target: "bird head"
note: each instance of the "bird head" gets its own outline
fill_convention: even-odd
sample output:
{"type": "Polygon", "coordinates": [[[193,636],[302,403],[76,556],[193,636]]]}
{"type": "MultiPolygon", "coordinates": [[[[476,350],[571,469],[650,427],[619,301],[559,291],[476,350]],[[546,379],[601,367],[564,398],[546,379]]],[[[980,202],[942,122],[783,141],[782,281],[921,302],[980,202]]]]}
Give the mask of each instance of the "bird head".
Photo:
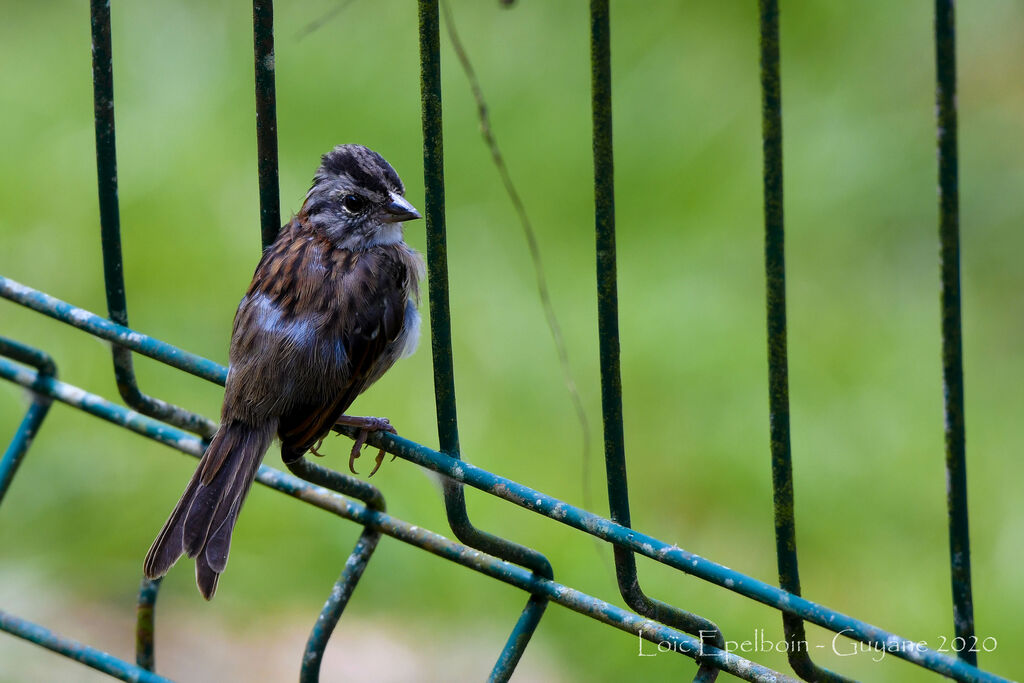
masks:
{"type": "Polygon", "coordinates": [[[392,166],[377,153],[362,145],[344,144],[336,147],[324,156],[303,205],[301,212],[313,227],[324,231],[330,240],[342,248],[360,250],[383,244],[397,243],[402,240],[402,222],[421,218],[420,213],[404,197],[404,185],[392,166]]]}

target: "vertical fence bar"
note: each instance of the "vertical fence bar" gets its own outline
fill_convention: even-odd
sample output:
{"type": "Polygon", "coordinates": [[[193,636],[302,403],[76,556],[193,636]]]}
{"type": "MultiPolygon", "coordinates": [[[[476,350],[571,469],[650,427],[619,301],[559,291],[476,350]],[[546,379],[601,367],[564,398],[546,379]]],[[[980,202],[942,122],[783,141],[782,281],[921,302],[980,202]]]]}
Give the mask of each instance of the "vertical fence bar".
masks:
{"type": "Polygon", "coordinates": [[[48,412],[52,401],[46,398],[35,397],[30,405],[13,438],[0,461],[0,503],[5,496],[17,471],[48,412]]]}
{"type": "MultiPolygon", "coordinates": [[[[91,0],[91,21],[97,178],[105,284],[108,311],[111,321],[127,327],[128,319],[123,269],[119,209],[114,110],[110,10],[109,0],[91,0]]],[[[216,424],[199,415],[141,392],[134,373],[132,351],[115,344],[113,348],[114,373],[119,392],[127,404],[142,413],[170,423],[209,438],[216,430],[216,424]]]]}
{"type": "MultiPolygon", "coordinates": [[[[617,292],[617,264],[615,235],[614,172],[612,138],[610,24],[608,0],[590,0],[593,138],[599,345],[605,460],[610,512],[612,520],[627,527],[631,526],[623,427],[617,292]]],[[[709,643],[724,647],[724,639],[716,624],[704,618],[647,596],[640,587],[634,553],[615,545],[613,549],[619,591],[628,605],[642,615],[700,636],[709,643]]],[[[714,681],[719,670],[703,665],[694,680],[704,682],[714,681]]]]}
{"type": "MultiPolygon", "coordinates": [[[[593,140],[599,342],[604,441],[609,501],[612,520],[629,527],[630,519],[623,433],[618,318],[611,101],[610,27],[608,0],[591,0],[591,35],[593,140]]],[[[620,565],[619,548],[616,548],[616,563],[620,565]]]]}
{"type": "MultiPolygon", "coordinates": [[[[30,447],[49,410],[52,399],[41,394],[34,394],[30,405],[11,442],[0,460],[0,501],[1,503],[19,467],[30,447]]],[[[8,357],[36,368],[40,379],[55,378],[57,373],[56,364],[50,355],[40,350],[22,344],[13,340],[0,337],[0,355],[8,357]]]]}
{"type": "Polygon", "coordinates": [[[973,665],[977,665],[977,653],[971,645],[975,635],[973,608],[968,517],[961,317],[957,118],[956,101],[955,14],[953,0],[935,0],[935,30],[937,81],[936,96],[939,191],[939,222],[941,269],[941,316],[948,518],[955,636],[968,645],[960,649],[958,656],[973,665]]]}
{"type": "MultiPolygon", "coordinates": [[[[262,247],[266,248],[274,242],[281,227],[277,125],[273,0],[253,0],[254,65],[259,196],[262,247]]],[[[314,626],[307,642],[300,670],[300,681],[306,683],[318,681],[323,655],[328,642],[380,539],[380,532],[365,527],[314,626]]],[[[301,459],[288,465],[291,470],[305,479],[364,501],[372,509],[385,510],[385,503],[381,492],[370,484],[301,459]]]]}
{"type": "MultiPolygon", "coordinates": [[[[431,322],[431,345],[434,373],[435,399],[440,450],[453,458],[460,458],[454,378],[449,299],[445,213],[439,35],[439,12],[437,0],[419,0],[421,64],[422,118],[424,149],[425,213],[427,237],[428,286],[431,322]]],[[[445,502],[450,525],[458,538],[468,545],[528,567],[548,578],[552,575],[550,565],[540,553],[476,529],[469,520],[465,505],[464,491],[457,482],[445,479],[445,502]]]]}
{"type": "Polygon", "coordinates": [[[154,579],[142,578],[137,603],[136,634],[136,665],[148,671],[154,672],[156,664],[155,659],[155,609],[162,578],[154,579]]]}
{"type": "MultiPolygon", "coordinates": [[[[314,683],[319,680],[319,674],[325,649],[336,626],[380,539],[380,531],[365,527],[320,613],[307,641],[300,670],[300,681],[304,683],[314,683]]],[[[383,494],[372,484],[311,462],[305,458],[286,464],[294,474],[309,482],[364,502],[368,509],[380,512],[387,510],[383,494]]]]}
{"type": "Polygon", "coordinates": [[[501,683],[510,679],[544,613],[548,602],[546,598],[536,595],[531,595],[528,602],[507,641],[488,679],[488,683],[501,683]]]}
{"type": "Polygon", "coordinates": [[[420,0],[419,7],[421,85],[425,197],[425,215],[427,238],[428,285],[431,326],[431,344],[434,372],[435,398],[440,446],[439,450],[455,457],[459,457],[459,450],[451,333],[446,236],[442,117],[438,4],[436,0],[420,0]]]}
{"type": "MultiPolygon", "coordinates": [[[[112,322],[128,326],[121,245],[117,180],[110,15],[109,0],[92,0],[93,70],[98,180],[104,263],[109,314],[112,322]]],[[[263,247],[272,242],[280,226],[277,153],[272,0],[253,0],[254,54],[256,91],[258,161],[263,247]]],[[[137,387],[130,350],[114,345],[115,374],[120,391],[126,402],[144,413],[190,430],[209,438],[216,430],[216,425],[202,417],[142,394],[137,387]]],[[[139,591],[136,631],[136,660],[139,667],[154,671],[155,607],[161,582],[144,579],[139,591]]]]}
{"type": "Polygon", "coordinates": [[[99,203],[103,249],[103,259],[107,290],[108,307],[112,321],[127,326],[127,316],[121,247],[114,112],[110,10],[109,0],[91,0],[91,15],[95,132],[99,203]]]}
{"type": "MultiPolygon", "coordinates": [[[[439,450],[455,458],[460,458],[454,377],[448,279],[444,183],[439,0],[419,0],[419,23],[426,232],[427,238],[428,286],[431,323],[431,344],[439,442],[439,450]]],[[[466,545],[526,567],[545,578],[553,578],[553,571],[547,559],[539,552],[478,529],[469,520],[463,487],[457,482],[446,478],[444,485],[446,513],[454,535],[466,545]]],[[[492,671],[491,680],[507,680],[537,627],[548,600],[531,598],[492,671]]]]}
{"type": "MultiPolygon", "coordinates": [[[[441,451],[455,458],[460,458],[454,378],[449,298],[445,217],[438,0],[419,0],[421,53],[422,118],[424,142],[425,211],[427,236],[428,287],[430,303],[432,352],[439,441],[441,451]]],[[[449,521],[457,537],[468,545],[528,567],[548,578],[552,576],[550,565],[540,553],[476,529],[467,518],[463,488],[455,481],[445,480],[445,497],[449,521]]]]}
{"type": "Polygon", "coordinates": [[[327,644],[342,614],[380,539],[381,533],[375,529],[364,528],[344,568],[316,622],[308,639],[301,665],[299,683],[318,683],[323,655],[327,644]]]}
{"type": "MultiPolygon", "coordinates": [[[[782,143],[782,115],[780,74],[778,0],[760,0],[761,71],[764,172],[764,202],[770,437],[776,544],[780,587],[800,596],[794,509],[789,405],[784,238],[782,143]]],[[[807,681],[844,681],[849,680],[816,665],[809,656],[803,621],[798,616],[783,613],[783,621],[790,663],[796,673],[807,681]]]]}
{"type": "Polygon", "coordinates": [[[254,61],[255,77],[258,170],[261,233],[263,248],[273,243],[281,226],[280,209],[276,99],[274,35],[273,30],[273,0],[253,0],[254,61]]]}

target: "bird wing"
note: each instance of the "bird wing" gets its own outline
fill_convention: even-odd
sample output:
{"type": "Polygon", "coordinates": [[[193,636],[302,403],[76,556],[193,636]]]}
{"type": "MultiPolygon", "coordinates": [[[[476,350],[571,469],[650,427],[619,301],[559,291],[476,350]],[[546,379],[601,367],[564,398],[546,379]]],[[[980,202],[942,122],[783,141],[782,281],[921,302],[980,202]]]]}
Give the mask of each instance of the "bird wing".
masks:
{"type": "Polygon", "coordinates": [[[287,459],[298,458],[326,434],[359,394],[377,379],[397,358],[393,350],[402,333],[408,289],[405,285],[408,275],[405,263],[388,249],[379,248],[357,253],[334,250],[329,276],[335,285],[331,288],[336,294],[335,311],[325,323],[328,329],[325,334],[340,334],[340,345],[344,350],[344,379],[335,386],[328,399],[299,402],[281,415],[278,434],[282,443],[282,454],[287,459]]]}

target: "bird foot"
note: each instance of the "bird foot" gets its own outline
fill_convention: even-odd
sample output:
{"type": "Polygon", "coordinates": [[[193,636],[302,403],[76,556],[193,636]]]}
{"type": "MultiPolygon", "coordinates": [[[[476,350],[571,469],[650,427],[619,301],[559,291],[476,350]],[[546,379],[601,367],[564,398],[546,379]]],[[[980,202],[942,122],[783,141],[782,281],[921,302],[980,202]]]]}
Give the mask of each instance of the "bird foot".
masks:
{"type": "MultiPolygon", "coordinates": [[[[354,467],[355,460],[360,457],[362,448],[371,432],[384,431],[397,435],[397,431],[387,418],[375,417],[363,417],[342,415],[335,423],[338,425],[358,428],[358,432],[352,449],[350,453],[349,468],[353,474],[358,474],[354,467]]],[[[386,451],[380,448],[375,460],[375,464],[368,476],[372,477],[379,469],[384,459],[386,451]]],[[[391,458],[394,460],[396,456],[391,458]]]]}

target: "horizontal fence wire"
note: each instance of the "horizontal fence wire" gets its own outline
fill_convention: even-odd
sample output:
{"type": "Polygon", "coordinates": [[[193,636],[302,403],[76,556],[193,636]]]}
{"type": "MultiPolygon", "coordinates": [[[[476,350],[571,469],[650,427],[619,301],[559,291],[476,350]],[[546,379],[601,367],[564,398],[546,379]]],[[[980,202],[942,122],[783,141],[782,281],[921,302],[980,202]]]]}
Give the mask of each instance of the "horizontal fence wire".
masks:
{"type": "MultiPolygon", "coordinates": [[[[777,0],[760,0],[765,172],[765,231],[772,461],[780,583],[777,588],[630,528],[619,360],[611,106],[610,25],[607,0],[590,0],[595,209],[599,331],[606,465],[611,519],[607,519],[462,461],[458,441],[445,225],[438,0],[419,0],[421,85],[431,338],[440,448],[435,450],[390,433],[371,433],[369,444],[444,476],[445,504],[450,526],[461,544],[388,514],[382,492],[368,483],[303,459],[289,465],[292,475],[262,464],[256,481],[364,527],[314,626],[302,657],[300,681],[316,681],[329,638],[382,536],[394,538],[528,592],[528,600],[489,676],[499,682],[510,678],[550,601],[693,658],[699,665],[695,681],[714,681],[719,669],[751,682],[794,680],[725,650],[723,634],[712,621],[647,596],[639,586],[636,553],[782,611],[787,641],[805,646],[790,663],[805,680],[848,680],[813,664],[806,652],[804,620],[960,681],[1006,681],[976,668],[972,653],[953,658],[801,597],[797,567],[788,412],[777,0]],[[613,548],[620,594],[635,614],[555,581],[551,565],[540,552],[478,529],[469,521],[463,486],[469,486],[608,542],[613,548]]],[[[113,343],[118,390],[129,409],[57,379],[56,363],[43,351],[0,336],[0,377],[32,391],[31,403],[0,463],[0,503],[54,399],[198,458],[216,425],[207,418],[141,393],[135,380],[131,354],[138,353],[223,386],[228,369],[127,327],[118,203],[109,2],[93,0],[91,16],[100,220],[109,320],[1,276],[0,296],[113,343]]],[[[955,630],[961,638],[973,634],[967,523],[959,285],[954,33],[952,0],[936,0],[935,24],[938,92],[943,368],[946,397],[950,538],[955,630]]],[[[272,1],[253,0],[253,25],[261,234],[264,247],[273,240],[280,226],[272,1]]],[[[1,629],[125,681],[163,681],[154,671],[155,618],[160,582],[144,580],[139,588],[135,665],[58,635],[43,627],[0,610],[1,629]]]]}

